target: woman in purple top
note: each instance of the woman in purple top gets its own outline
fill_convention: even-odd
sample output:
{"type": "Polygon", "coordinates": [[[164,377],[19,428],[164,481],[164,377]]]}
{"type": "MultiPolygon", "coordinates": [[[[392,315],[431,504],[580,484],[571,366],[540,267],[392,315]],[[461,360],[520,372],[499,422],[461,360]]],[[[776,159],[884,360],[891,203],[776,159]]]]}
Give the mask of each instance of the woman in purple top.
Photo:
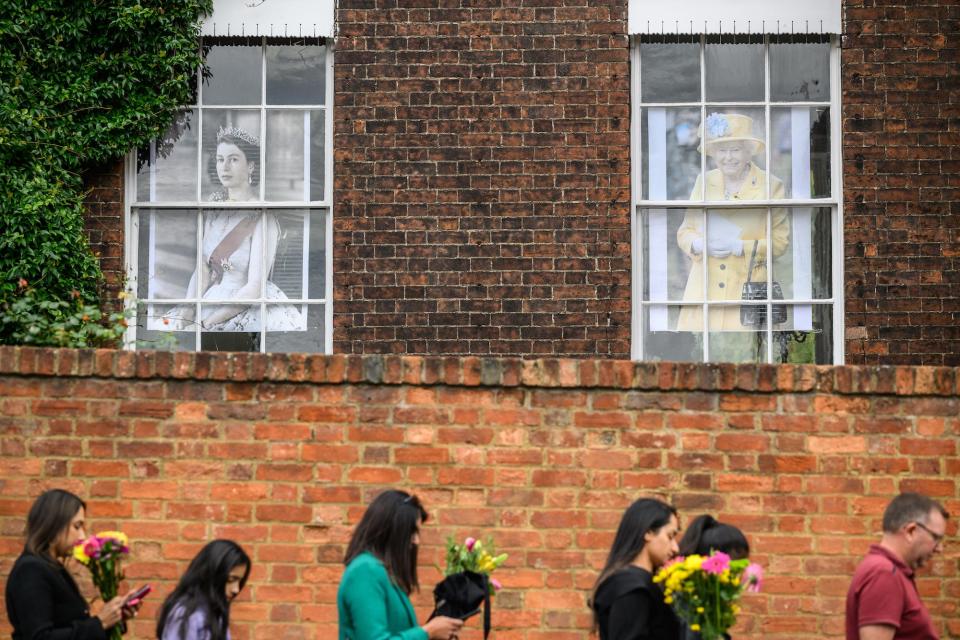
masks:
{"type": "Polygon", "coordinates": [[[194,558],[175,589],[165,600],[159,613],[156,635],[160,640],[229,640],[229,611],[231,602],[243,588],[249,576],[251,565],[249,557],[239,545],[229,540],[216,540],[207,544],[194,558]]]}

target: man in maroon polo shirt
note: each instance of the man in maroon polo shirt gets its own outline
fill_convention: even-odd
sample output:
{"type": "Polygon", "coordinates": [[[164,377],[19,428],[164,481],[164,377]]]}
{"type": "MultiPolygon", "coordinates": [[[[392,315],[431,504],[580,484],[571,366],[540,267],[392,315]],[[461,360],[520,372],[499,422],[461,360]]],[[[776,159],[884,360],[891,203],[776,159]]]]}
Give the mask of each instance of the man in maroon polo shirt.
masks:
{"type": "Polygon", "coordinates": [[[946,529],[947,512],[938,502],[917,493],[903,493],[890,502],[883,515],[883,536],[880,544],[871,545],[868,553],[856,569],[846,599],[846,640],[940,640],[927,610],[920,599],[914,580],[914,571],[929,562],[936,553],[941,552],[946,529]]]}

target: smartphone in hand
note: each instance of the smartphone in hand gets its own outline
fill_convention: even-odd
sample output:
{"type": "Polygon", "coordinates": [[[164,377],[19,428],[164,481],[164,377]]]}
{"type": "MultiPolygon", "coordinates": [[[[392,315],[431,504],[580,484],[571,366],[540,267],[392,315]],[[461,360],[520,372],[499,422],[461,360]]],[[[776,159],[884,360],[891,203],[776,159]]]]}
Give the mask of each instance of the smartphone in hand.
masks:
{"type": "Polygon", "coordinates": [[[152,591],[152,587],[149,583],[142,586],[134,592],[128,596],[124,603],[124,606],[134,606],[139,603],[142,599],[152,591]]]}

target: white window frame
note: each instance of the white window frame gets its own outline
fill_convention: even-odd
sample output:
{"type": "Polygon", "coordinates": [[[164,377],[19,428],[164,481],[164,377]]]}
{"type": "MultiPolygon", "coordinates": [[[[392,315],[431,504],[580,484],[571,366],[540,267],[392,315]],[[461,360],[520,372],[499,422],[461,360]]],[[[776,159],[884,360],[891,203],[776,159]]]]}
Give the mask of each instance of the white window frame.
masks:
{"type": "MultiPolygon", "coordinates": [[[[766,209],[768,218],[767,231],[769,244],[771,207],[818,207],[831,209],[831,295],[828,299],[796,298],[775,301],[779,305],[830,304],[832,308],[833,365],[844,364],[844,340],[845,326],[843,296],[843,213],[840,48],[839,35],[830,35],[830,77],[831,193],[829,198],[775,200],[717,201],[704,200],[694,203],[675,200],[649,200],[643,198],[642,152],[643,148],[641,116],[645,107],[700,107],[702,123],[706,115],[707,105],[723,107],[726,103],[706,101],[704,63],[706,34],[700,34],[700,101],[679,103],[669,102],[645,103],[641,102],[641,75],[640,44],[643,36],[632,36],[630,48],[631,76],[631,270],[631,359],[644,361],[644,333],[647,307],[673,304],[643,299],[644,280],[648,275],[643,259],[644,238],[641,211],[651,208],[675,209],[681,206],[685,208],[718,209],[728,208],[745,209],[749,208],[766,209]]],[[[767,116],[765,126],[769,142],[770,108],[823,106],[823,101],[809,102],[774,102],[770,101],[769,54],[770,35],[766,34],[764,38],[765,95],[763,101],[745,101],[734,103],[738,107],[763,108],[767,116]]],[[[766,363],[773,363],[775,325],[769,321],[766,325],[766,363]]],[[[701,153],[701,175],[706,175],[706,155],[701,153]]],[[[772,269],[767,269],[767,290],[771,291],[772,269]]],[[[704,331],[705,352],[709,353],[709,331],[704,331]]],[[[773,301],[767,300],[767,318],[772,317],[773,301]]],[[[766,147],[767,160],[765,166],[769,167],[770,143],[766,147]]],[[[724,305],[710,301],[709,306],[716,308],[724,305]]]]}
{"type": "MultiPolygon", "coordinates": [[[[258,160],[260,173],[260,200],[254,202],[162,201],[137,201],[137,149],[126,155],[124,170],[125,193],[124,204],[124,227],[125,267],[127,282],[126,290],[134,294],[125,300],[125,311],[136,319],[137,304],[214,304],[232,301],[211,300],[198,297],[175,299],[159,299],[137,300],[135,295],[139,290],[139,242],[140,226],[139,211],[160,208],[196,211],[198,218],[198,265],[202,248],[200,237],[204,210],[222,209],[256,210],[260,212],[260,225],[266,224],[263,212],[271,210],[324,210],[325,239],[324,256],[325,267],[324,298],[295,298],[288,301],[302,308],[308,303],[313,306],[324,305],[323,354],[333,354],[333,177],[334,43],[332,38],[322,39],[325,50],[325,104],[268,105],[266,101],[266,47],[277,44],[273,38],[258,35],[259,45],[261,52],[261,97],[259,105],[202,104],[203,84],[198,70],[198,104],[182,106],[199,114],[201,110],[260,110],[262,132],[266,132],[266,111],[324,111],[324,191],[322,200],[284,201],[264,201],[266,174],[263,162],[266,152],[266,135],[261,138],[261,156],[258,160]]],[[[265,304],[277,301],[264,298],[266,288],[261,286],[261,298],[248,300],[253,304],[259,304],[261,313],[259,353],[267,353],[265,304]]],[[[124,336],[123,349],[135,350],[137,343],[137,322],[131,322],[124,336]]],[[[201,327],[198,321],[195,327],[195,351],[201,351],[201,327]]],[[[198,157],[198,198],[204,166],[203,157],[198,157]]],[[[198,156],[202,154],[202,120],[198,118],[198,156]]],[[[265,280],[268,275],[264,272],[261,277],[265,280]]]]}

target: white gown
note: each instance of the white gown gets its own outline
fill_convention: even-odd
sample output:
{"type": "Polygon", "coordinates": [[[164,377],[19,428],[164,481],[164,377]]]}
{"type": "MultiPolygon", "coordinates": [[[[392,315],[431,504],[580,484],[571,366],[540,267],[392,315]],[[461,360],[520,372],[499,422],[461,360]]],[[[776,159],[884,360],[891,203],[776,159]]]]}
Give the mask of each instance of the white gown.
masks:
{"type": "MultiPolygon", "coordinates": [[[[230,300],[237,298],[237,293],[247,282],[251,255],[252,233],[242,240],[236,251],[229,257],[220,282],[209,286],[203,294],[203,299],[230,300]]],[[[248,216],[231,212],[211,212],[206,217],[204,224],[203,259],[206,264],[212,253],[231,230],[248,216]]],[[[266,307],[267,315],[267,331],[306,331],[305,317],[294,304],[272,304],[268,303],[266,307]]],[[[222,322],[203,327],[204,331],[245,332],[257,332],[261,330],[259,304],[248,305],[238,314],[222,322]]],[[[266,283],[266,300],[287,300],[285,293],[269,279],[266,283]]],[[[267,224],[279,225],[275,219],[268,216],[267,224]]],[[[220,304],[204,304],[202,308],[211,308],[220,304]]],[[[242,306],[237,304],[225,304],[222,306],[242,306]]]]}

